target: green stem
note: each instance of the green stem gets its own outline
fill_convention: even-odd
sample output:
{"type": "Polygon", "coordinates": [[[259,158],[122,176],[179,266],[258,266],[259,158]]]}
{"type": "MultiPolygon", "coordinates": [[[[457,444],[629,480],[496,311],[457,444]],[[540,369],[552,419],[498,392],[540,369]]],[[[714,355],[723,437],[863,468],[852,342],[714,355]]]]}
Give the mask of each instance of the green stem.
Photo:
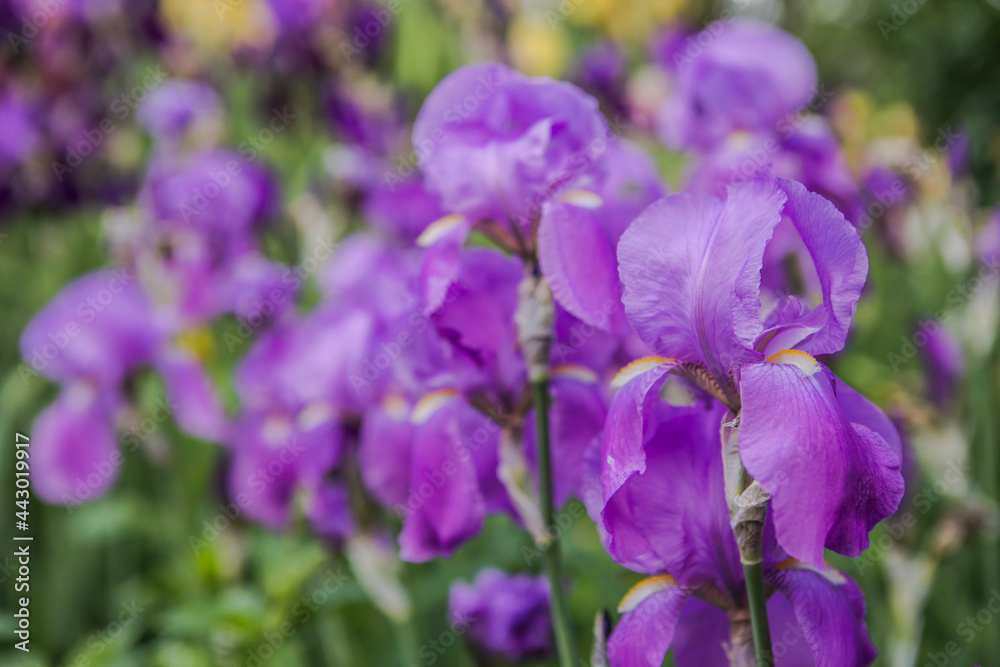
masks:
{"type": "Polygon", "coordinates": [[[743,564],[752,628],[757,667],[774,667],[774,661],[768,620],[764,587],[762,564],[758,562],[752,565],[743,564]]]}
{"type": "MultiPolygon", "coordinates": [[[[551,542],[544,551],[544,560],[551,591],[551,613],[559,659],[560,667],[574,667],[577,663],[569,618],[568,608],[562,585],[562,572],[559,548],[558,534],[554,531],[550,531],[551,542]]],[[[549,383],[546,377],[532,382],[533,400],[536,416],[539,480],[542,515],[545,521],[551,521],[555,514],[552,484],[552,472],[549,430],[549,383]]]]}

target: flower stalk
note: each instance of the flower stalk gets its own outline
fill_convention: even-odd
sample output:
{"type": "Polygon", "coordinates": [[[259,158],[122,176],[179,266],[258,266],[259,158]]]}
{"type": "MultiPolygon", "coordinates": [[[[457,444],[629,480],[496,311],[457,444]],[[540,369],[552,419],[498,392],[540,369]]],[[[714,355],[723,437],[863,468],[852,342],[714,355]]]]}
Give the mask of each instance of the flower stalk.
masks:
{"type": "Polygon", "coordinates": [[[724,424],[722,430],[722,448],[726,474],[727,496],[731,499],[729,505],[732,528],[737,544],[743,569],[747,595],[747,602],[752,630],[754,652],[757,667],[775,667],[766,606],[767,600],[763,577],[763,532],[769,494],[765,493],[757,481],[752,481],[740,462],[738,444],[739,416],[724,424]]]}
{"type": "MultiPolygon", "coordinates": [[[[554,309],[551,288],[535,267],[528,270],[520,286],[519,295],[519,306],[515,317],[517,325],[519,341],[527,366],[536,418],[540,504],[542,519],[549,522],[555,515],[549,421],[549,355],[553,339],[554,309]]],[[[558,534],[554,531],[544,531],[552,533],[545,537],[547,543],[538,545],[544,552],[543,560],[551,591],[551,616],[560,667],[575,667],[577,662],[567,604],[562,584],[562,569],[558,534]]]]}

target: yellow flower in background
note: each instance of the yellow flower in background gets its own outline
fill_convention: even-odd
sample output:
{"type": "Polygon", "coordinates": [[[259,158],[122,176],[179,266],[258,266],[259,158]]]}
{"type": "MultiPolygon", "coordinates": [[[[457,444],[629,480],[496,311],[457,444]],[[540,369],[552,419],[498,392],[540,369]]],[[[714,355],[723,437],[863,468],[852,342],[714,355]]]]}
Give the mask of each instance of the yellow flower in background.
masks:
{"type": "Polygon", "coordinates": [[[902,137],[917,140],[919,129],[919,121],[916,113],[908,103],[898,102],[878,111],[871,117],[870,132],[872,138],[885,137],[902,137]]]}
{"type": "Polygon", "coordinates": [[[567,63],[569,54],[569,46],[561,22],[549,21],[543,15],[532,17],[518,16],[511,24],[508,39],[511,61],[514,66],[527,74],[532,76],[547,75],[556,77],[563,73],[567,63]]]}
{"type": "Polygon", "coordinates": [[[838,95],[831,105],[830,114],[830,122],[836,133],[841,139],[845,153],[849,156],[850,164],[857,164],[857,159],[862,158],[867,140],[868,128],[872,111],[872,103],[869,96],[864,92],[856,90],[849,90],[838,95]]]}
{"type": "Polygon", "coordinates": [[[161,11],[164,21],[173,31],[186,38],[198,49],[211,55],[241,47],[267,48],[274,42],[277,30],[276,20],[264,0],[212,0],[208,2],[193,2],[189,0],[162,0],[161,11]]]}
{"type": "Polygon", "coordinates": [[[201,361],[205,362],[211,359],[215,351],[215,342],[211,331],[206,327],[196,327],[187,329],[176,336],[175,343],[181,348],[189,352],[201,361]]]}
{"type": "Polygon", "coordinates": [[[686,5],[686,0],[647,0],[643,2],[622,2],[618,0],[562,0],[559,11],[565,13],[569,20],[579,25],[598,27],[616,39],[624,41],[641,40],[663,24],[677,17],[686,5]]]}

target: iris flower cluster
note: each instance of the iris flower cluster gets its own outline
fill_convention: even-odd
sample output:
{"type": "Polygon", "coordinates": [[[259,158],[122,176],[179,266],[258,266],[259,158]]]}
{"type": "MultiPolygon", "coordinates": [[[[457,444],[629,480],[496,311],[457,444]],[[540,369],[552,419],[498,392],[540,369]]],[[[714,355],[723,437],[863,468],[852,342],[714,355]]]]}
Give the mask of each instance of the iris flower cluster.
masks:
{"type": "MultiPolygon", "coordinates": [[[[110,472],[86,497],[107,491],[120,464],[114,433],[129,405],[129,377],[150,366],[161,375],[180,429],[226,448],[226,490],[254,520],[278,531],[300,518],[333,542],[398,531],[398,557],[411,563],[449,557],[481,531],[487,515],[506,515],[556,558],[551,514],[573,496],[584,499],[607,551],[621,566],[649,576],[621,601],[621,617],[604,648],[614,667],[656,667],[670,648],[678,665],[752,665],[761,657],[750,630],[759,623],[747,567],[763,571],[759,600],[776,631],[772,659],[777,665],[868,666],[874,659],[859,586],[824,561],[824,550],[858,557],[876,523],[893,513],[903,496],[901,437],[881,410],[834,375],[825,360],[843,349],[868,275],[868,256],[855,222],[860,197],[829,126],[807,106],[817,95],[815,66],[802,45],[786,33],[754,23],[730,22],[691,60],[677,34],[659,52],[676,85],[659,119],[663,141],[691,153],[693,167],[682,192],[668,195],[651,157],[622,135],[628,121],[604,118],[595,99],[570,83],[534,77],[493,62],[466,66],[446,77],[425,100],[411,132],[420,171],[402,174],[393,165],[393,146],[406,129],[392,118],[360,118],[344,97],[335,111],[355,132],[327,164],[333,173],[349,172],[373,228],[346,236],[310,280],[318,286],[320,304],[307,312],[294,306],[303,272],[268,259],[257,242],[277,199],[267,171],[207,139],[201,129],[221,113],[214,91],[202,84],[172,81],[150,96],[138,113],[156,148],[136,204],[108,219],[117,268],[86,275],[63,290],[26,328],[21,347],[28,366],[62,386],[58,400],[39,416],[35,432],[37,489],[50,502],[77,502],[78,487],[111,460],[110,472]],[[192,339],[229,315],[254,324],[254,337],[232,375],[239,411],[224,411],[192,339]],[[372,505],[389,510],[373,521],[372,505]]],[[[550,628],[564,653],[563,585],[488,571],[451,591],[452,614],[486,650],[518,659],[551,651],[550,628]]]]}

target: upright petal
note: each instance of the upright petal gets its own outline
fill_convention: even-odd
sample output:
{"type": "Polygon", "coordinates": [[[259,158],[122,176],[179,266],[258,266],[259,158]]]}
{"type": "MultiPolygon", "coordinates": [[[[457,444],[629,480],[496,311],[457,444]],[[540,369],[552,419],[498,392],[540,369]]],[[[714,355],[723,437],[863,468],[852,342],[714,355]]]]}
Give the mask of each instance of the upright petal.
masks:
{"type": "Polygon", "coordinates": [[[729,187],[726,201],[707,195],[678,194],[665,197],[645,210],[623,235],[618,247],[619,270],[625,287],[623,299],[627,315],[641,337],[660,354],[706,365],[721,386],[729,385],[732,366],[759,357],[752,349],[760,330],[760,274],[765,246],[780,218],[785,196],[772,179],[763,178],[729,187]]]}
{"type": "Polygon", "coordinates": [[[904,494],[899,460],[881,435],[860,424],[851,424],[838,406],[832,374],[809,354],[790,349],[770,358],[769,362],[748,364],[742,368],[741,393],[743,404],[739,429],[740,455],[747,470],[772,497],[771,504],[778,542],[791,556],[822,568],[824,546],[849,556],[857,556],[869,545],[868,533],[879,521],[893,513],[904,494]]]}
{"type": "Polygon", "coordinates": [[[821,301],[812,309],[784,310],[785,315],[763,335],[772,335],[764,351],[767,356],[793,347],[814,355],[834,353],[843,348],[854,312],[868,273],[867,253],[859,233],[830,202],[819,195],[811,192],[795,181],[780,179],[781,187],[789,197],[784,211],[798,232],[810,256],[820,283],[821,301]]]}
{"type": "Polygon", "coordinates": [[[815,64],[809,52],[797,38],[770,25],[751,20],[738,20],[731,22],[716,22],[699,35],[688,37],[687,49],[677,51],[673,61],[678,70],[675,85],[677,90],[664,110],[660,129],[663,140],[673,147],[712,147],[732,131],[771,129],[786,115],[805,105],[815,93],[817,76],[815,64]],[[692,46],[697,47],[697,56],[689,55],[692,46]]]}

